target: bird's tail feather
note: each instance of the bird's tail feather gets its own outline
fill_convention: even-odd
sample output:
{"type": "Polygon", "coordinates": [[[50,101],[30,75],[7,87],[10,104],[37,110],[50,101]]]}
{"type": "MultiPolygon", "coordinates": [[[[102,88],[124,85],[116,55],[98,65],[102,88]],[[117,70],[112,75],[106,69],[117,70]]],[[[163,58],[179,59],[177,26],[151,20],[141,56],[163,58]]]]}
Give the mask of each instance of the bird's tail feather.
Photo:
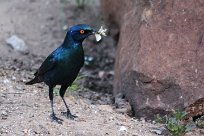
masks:
{"type": "Polygon", "coordinates": [[[38,77],[36,77],[30,81],[25,83],[26,85],[30,85],[41,82],[41,80],[40,82],[38,77]]]}

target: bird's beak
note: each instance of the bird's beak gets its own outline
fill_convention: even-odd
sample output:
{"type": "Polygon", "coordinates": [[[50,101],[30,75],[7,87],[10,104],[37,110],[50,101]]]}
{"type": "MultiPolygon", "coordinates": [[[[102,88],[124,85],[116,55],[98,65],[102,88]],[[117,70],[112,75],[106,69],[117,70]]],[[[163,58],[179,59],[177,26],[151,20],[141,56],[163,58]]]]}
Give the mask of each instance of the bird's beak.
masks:
{"type": "Polygon", "coordinates": [[[92,29],[92,34],[95,34],[97,31],[94,29],[92,29]]]}

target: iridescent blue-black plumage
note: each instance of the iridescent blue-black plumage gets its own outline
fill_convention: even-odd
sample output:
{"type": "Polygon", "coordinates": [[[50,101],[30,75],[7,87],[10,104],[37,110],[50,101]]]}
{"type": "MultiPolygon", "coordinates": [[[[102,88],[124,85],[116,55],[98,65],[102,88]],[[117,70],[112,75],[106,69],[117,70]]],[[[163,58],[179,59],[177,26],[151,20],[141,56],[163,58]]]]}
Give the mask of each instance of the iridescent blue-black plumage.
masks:
{"type": "Polygon", "coordinates": [[[71,27],[67,33],[65,38],[64,41],[61,46],[51,53],[42,64],[35,74],[35,78],[32,80],[26,83],[27,84],[33,84],[41,82],[45,82],[49,87],[49,97],[51,102],[52,112],[52,119],[59,122],[60,121],[55,115],[53,108],[53,88],[57,85],[61,85],[60,94],[65,105],[67,109],[66,116],[72,118],[76,117],[75,116],[71,114],[67,105],[64,99],[64,95],[66,90],[72,83],[76,78],[80,70],[84,63],[84,53],[82,45],[83,40],[94,33],[94,31],[90,26],[86,25],[76,25],[72,27],[71,27]]]}

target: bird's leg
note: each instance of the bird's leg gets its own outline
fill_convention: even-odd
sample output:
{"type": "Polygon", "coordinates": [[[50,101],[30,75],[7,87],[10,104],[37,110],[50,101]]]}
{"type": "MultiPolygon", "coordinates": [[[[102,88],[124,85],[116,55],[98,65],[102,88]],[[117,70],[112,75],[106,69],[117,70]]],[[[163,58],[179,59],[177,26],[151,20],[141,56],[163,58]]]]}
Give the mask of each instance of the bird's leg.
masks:
{"type": "Polygon", "coordinates": [[[53,87],[49,86],[49,96],[51,107],[52,112],[50,116],[52,120],[52,121],[56,121],[57,123],[62,124],[62,122],[63,120],[59,118],[57,118],[54,112],[53,99],[53,87]]]}
{"type": "Polygon", "coordinates": [[[60,89],[60,95],[64,103],[67,110],[67,112],[62,112],[60,113],[68,118],[73,119],[78,117],[76,116],[71,114],[71,113],[66,102],[64,98],[64,93],[65,95],[66,90],[68,87],[68,85],[62,85],[60,89]]]}
{"type": "Polygon", "coordinates": [[[62,97],[62,99],[66,107],[67,111],[68,112],[61,112],[63,116],[64,115],[68,118],[73,119],[78,117],[72,114],[71,113],[67,105],[65,99],[64,101],[64,97],[62,97]]]}

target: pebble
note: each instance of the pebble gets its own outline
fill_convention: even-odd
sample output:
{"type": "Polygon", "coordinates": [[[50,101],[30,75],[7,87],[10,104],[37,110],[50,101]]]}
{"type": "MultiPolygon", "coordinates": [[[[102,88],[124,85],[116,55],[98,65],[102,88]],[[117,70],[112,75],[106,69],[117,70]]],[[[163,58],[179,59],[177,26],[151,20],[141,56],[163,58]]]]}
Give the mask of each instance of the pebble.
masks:
{"type": "Polygon", "coordinates": [[[16,86],[15,89],[19,90],[23,90],[22,86],[16,86]]]}
{"type": "Polygon", "coordinates": [[[10,80],[6,79],[2,81],[4,82],[2,83],[6,84],[10,83],[10,80]]]}
{"type": "Polygon", "coordinates": [[[94,60],[94,58],[90,56],[86,56],[84,57],[85,63],[84,61],[85,65],[89,66],[93,64],[94,60]]]}
{"type": "Polygon", "coordinates": [[[119,108],[121,109],[116,109],[116,112],[121,113],[128,113],[129,111],[129,109],[127,108],[119,108]]]}
{"type": "Polygon", "coordinates": [[[98,75],[101,79],[102,78],[105,76],[105,71],[99,71],[98,75]]]}
{"type": "Polygon", "coordinates": [[[156,127],[158,128],[154,128],[149,131],[153,133],[154,133],[158,135],[170,135],[169,131],[164,127],[156,127]]]}
{"type": "Polygon", "coordinates": [[[14,76],[12,76],[12,80],[15,81],[16,79],[16,77],[14,76]]]}
{"type": "Polygon", "coordinates": [[[68,29],[68,27],[69,26],[65,25],[62,27],[62,31],[63,29],[64,31],[68,29]]]}
{"type": "Polygon", "coordinates": [[[112,107],[108,105],[99,105],[98,107],[100,110],[112,113],[113,111],[112,107]]]}
{"type": "Polygon", "coordinates": [[[29,53],[28,48],[23,40],[18,37],[19,36],[14,35],[13,34],[10,38],[6,39],[6,43],[11,46],[14,50],[19,52],[23,54],[28,54],[29,53]]]}
{"type": "Polygon", "coordinates": [[[1,113],[1,119],[5,120],[6,118],[7,120],[8,114],[7,112],[3,110],[1,113]]]}
{"type": "Polygon", "coordinates": [[[159,135],[160,135],[162,134],[162,130],[158,128],[155,128],[150,131],[159,135]]]}
{"type": "Polygon", "coordinates": [[[119,130],[121,132],[127,132],[127,128],[125,126],[121,126],[119,130]]]}
{"type": "Polygon", "coordinates": [[[2,112],[2,116],[3,115],[7,116],[9,114],[7,112],[3,110],[2,112]]]}

